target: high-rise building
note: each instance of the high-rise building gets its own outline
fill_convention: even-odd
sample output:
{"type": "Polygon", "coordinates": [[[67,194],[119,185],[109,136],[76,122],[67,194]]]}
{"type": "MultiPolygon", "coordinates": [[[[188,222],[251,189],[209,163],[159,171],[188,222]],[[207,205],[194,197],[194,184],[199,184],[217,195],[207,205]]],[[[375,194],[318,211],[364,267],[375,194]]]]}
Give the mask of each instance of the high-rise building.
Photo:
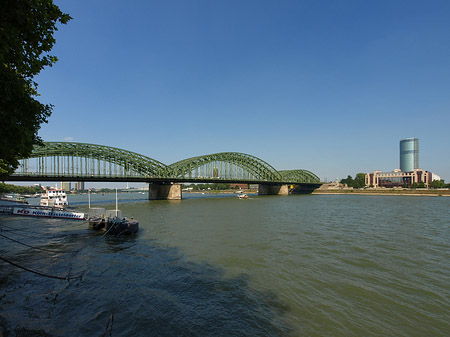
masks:
{"type": "Polygon", "coordinates": [[[69,182],[62,182],[61,184],[61,188],[65,191],[69,192],[71,189],[71,183],[69,182]]]}
{"type": "Polygon", "coordinates": [[[419,169],[419,138],[408,138],[400,141],[400,170],[403,172],[412,172],[416,169],[419,169]]]}
{"type": "Polygon", "coordinates": [[[75,185],[75,190],[80,191],[80,190],[84,190],[85,188],[85,182],[76,182],[75,185]]]}

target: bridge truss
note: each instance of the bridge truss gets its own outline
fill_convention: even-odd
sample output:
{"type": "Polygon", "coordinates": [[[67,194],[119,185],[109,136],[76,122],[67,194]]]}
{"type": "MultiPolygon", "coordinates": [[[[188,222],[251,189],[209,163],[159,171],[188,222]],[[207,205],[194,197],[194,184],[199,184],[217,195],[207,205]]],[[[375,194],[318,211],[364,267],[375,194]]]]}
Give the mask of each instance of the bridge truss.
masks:
{"type": "Polygon", "coordinates": [[[222,182],[260,183],[277,184],[320,184],[320,179],[313,173],[306,170],[300,170],[278,171],[266,162],[254,156],[242,153],[226,152],[194,157],[179,161],[170,165],[166,165],[154,159],[129,151],[112,147],[92,144],[68,142],[45,142],[42,147],[37,145],[29,158],[25,158],[20,161],[20,166],[10,178],[12,180],[31,180],[38,181],[42,180],[65,181],[131,181],[154,182],[222,182]]]}

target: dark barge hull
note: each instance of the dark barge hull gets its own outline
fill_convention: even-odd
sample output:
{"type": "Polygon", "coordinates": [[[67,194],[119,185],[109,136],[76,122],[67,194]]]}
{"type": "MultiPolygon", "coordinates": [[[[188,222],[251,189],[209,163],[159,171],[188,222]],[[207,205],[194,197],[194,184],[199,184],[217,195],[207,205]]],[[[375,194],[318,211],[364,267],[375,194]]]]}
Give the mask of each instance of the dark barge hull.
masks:
{"type": "Polygon", "coordinates": [[[127,235],[136,233],[139,229],[139,223],[136,221],[130,221],[126,220],[124,221],[107,223],[104,230],[110,234],[115,235],[127,235]]]}
{"type": "Polygon", "coordinates": [[[89,228],[96,230],[102,231],[114,235],[127,235],[136,233],[139,229],[139,224],[137,221],[121,220],[116,220],[118,219],[113,220],[101,218],[95,219],[89,219],[89,228]]]}

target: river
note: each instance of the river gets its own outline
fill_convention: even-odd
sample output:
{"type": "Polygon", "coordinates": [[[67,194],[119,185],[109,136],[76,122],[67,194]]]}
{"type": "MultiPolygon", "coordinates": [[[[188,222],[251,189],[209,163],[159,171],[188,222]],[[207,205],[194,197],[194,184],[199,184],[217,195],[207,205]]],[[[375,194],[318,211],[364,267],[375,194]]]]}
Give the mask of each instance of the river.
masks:
{"type": "MultiPolygon", "coordinates": [[[[12,335],[22,330],[38,336],[101,336],[107,327],[113,336],[449,336],[450,329],[450,197],[339,195],[254,196],[242,201],[230,195],[185,194],[183,201],[148,201],[145,194],[120,193],[119,207],[125,216],[133,217],[140,222],[139,234],[129,237],[104,237],[88,229],[87,223],[74,220],[40,219],[0,215],[0,255],[20,265],[50,275],[81,277],[69,281],[41,277],[0,261],[0,326],[12,335]]],[[[92,206],[115,208],[114,194],[92,195],[92,206]]],[[[87,211],[87,195],[69,196],[70,205],[81,211],[87,211]]]]}

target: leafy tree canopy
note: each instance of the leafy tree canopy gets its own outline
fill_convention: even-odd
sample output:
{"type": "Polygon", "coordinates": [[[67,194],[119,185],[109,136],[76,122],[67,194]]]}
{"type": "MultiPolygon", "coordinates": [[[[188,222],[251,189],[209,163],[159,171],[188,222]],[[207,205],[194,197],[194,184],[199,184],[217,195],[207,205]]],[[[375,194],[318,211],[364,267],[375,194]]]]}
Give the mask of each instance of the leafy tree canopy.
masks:
{"type": "Polygon", "coordinates": [[[350,174],[349,176],[348,174],[348,177],[344,179],[341,179],[340,183],[343,184],[347,184],[350,188],[353,183],[353,179],[350,174]]]}
{"type": "Polygon", "coordinates": [[[340,183],[349,185],[347,186],[350,187],[357,188],[361,188],[365,187],[365,174],[363,173],[357,173],[354,180],[349,174],[347,178],[341,180],[340,183]]]}
{"type": "Polygon", "coordinates": [[[431,182],[429,186],[432,188],[442,188],[446,187],[445,181],[443,180],[435,180],[431,182]]]}
{"type": "Polygon", "coordinates": [[[225,190],[230,189],[230,184],[228,183],[207,183],[203,184],[196,184],[184,185],[183,183],[183,187],[190,187],[194,190],[207,190],[208,188],[212,190],[225,190]]]}
{"type": "Polygon", "coordinates": [[[56,57],[48,54],[52,48],[55,42],[53,35],[57,28],[57,23],[65,24],[72,18],[67,14],[63,13],[51,0],[2,0],[0,15],[0,178],[4,179],[18,167],[18,159],[29,156],[34,144],[38,144],[42,141],[38,136],[38,131],[42,123],[46,123],[52,111],[52,106],[41,103],[34,97],[38,96],[37,85],[32,79],[46,66],[50,66],[57,61],[56,57]]]}
{"type": "Polygon", "coordinates": [[[8,184],[0,183],[0,193],[8,193],[13,192],[11,193],[28,194],[42,193],[42,188],[37,186],[20,186],[8,184]]]}

